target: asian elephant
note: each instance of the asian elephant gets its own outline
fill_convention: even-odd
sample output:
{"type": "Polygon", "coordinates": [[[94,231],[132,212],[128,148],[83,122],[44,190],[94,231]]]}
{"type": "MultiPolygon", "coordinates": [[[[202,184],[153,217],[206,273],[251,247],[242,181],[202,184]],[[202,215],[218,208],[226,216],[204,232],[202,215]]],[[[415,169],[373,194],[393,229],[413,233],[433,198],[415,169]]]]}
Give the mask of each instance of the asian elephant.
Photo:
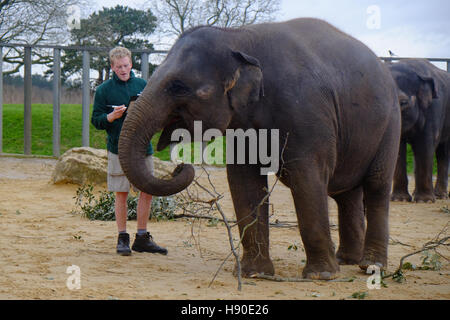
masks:
{"type": "MultiPolygon", "coordinates": [[[[227,129],[279,129],[279,142],[280,168],[276,174],[291,191],[295,205],[300,232],[307,258],[302,277],[316,279],[331,279],[337,277],[340,264],[359,264],[362,269],[377,263],[386,267],[388,242],[388,213],[391,187],[400,138],[401,115],[394,82],[387,68],[365,45],[321,20],[302,18],[280,23],[257,24],[234,29],[202,26],[191,29],[180,36],[154,74],[134,106],[130,107],[119,140],[119,158],[125,174],[138,189],[154,195],[170,195],[185,189],[193,181],[194,169],[190,164],[184,164],[176,169],[171,180],[160,180],[150,174],[144,162],[146,148],[153,135],[163,128],[157,147],[159,151],[169,145],[171,133],[177,128],[186,128],[192,133],[194,120],[202,120],[203,129],[216,128],[223,133],[227,129]],[[328,195],[334,198],[338,205],[340,243],[337,252],[331,239],[328,212],[328,195]]],[[[268,200],[262,201],[267,196],[268,180],[266,175],[260,175],[260,164],[227,164],[227,177],[243,244],[242,275],[247,277],[257,273],[274,274],[274,267],[269,254],[268,200]]]]}
{"type": "Polygon", "coordinates": [[[450,158],[449,154],[450,150],[450,73],[439,69],[429,62],[422,59],[406,59],[388,66],[397,85],[402,117],[402,132],[399,153],[394,178],[393,192],[391,198],[395,201],[413,201],[408,191],[408,180],[406,166],[406,149],[407,143],[411,144],[414,155],[415,171],[415,181],[414,202],[434,202],[436,198],[441,199],[448,199],[448,170],[450,158]],[[437,166],[437,178],[434,190],[432,181],[434,156],[436,154],[437,166]]]}

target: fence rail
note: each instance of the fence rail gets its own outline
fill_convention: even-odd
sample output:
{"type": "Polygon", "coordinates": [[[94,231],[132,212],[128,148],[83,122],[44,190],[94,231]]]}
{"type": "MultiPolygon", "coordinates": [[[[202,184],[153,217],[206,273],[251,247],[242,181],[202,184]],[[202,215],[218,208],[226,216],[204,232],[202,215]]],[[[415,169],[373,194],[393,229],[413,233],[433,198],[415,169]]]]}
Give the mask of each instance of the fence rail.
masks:
{"type": "MultiPolygon", "coordinates": [[[[3,47],[24,47],[24,155],[31,155],[31,132],[32,124],[31,113],[32,103],[31,99],[32,83],[32,48],[40,48],[53,49],[53,120],[53,135],[52,139],[53,149],[53,156],[59,157],[61,152],[60,148],[61,136],[61,121],[60,104],[61,98],[61,51],[74,50],[81,51],[83,55],[82,80],[82,146],[89,146],[90,103],[90,52],[107,52],[113,48],[106,47],[71,46],[51,45],[34,45],[19,43],[0,43],[0,154],[3,154],[3,47]]],[[[148,79],[149,74],[148,63],[150,54],[167,54],[166,50],[154,50],[142,48],[144,49],[129,49],[132,53],[141,55],[141,68],[142,78],[148,79]]],[[[448,72],[450,72],[450,58],[423,58],[433,62],[446,62],[448,72]]],[[[404,57],[379,57],[385,61],[394,61],[408,59],[404,57]]]]}
{"type": "MultiPolygon", "coordinates": [[[[3,153],[3,70],[3,47],[24,47],[24,155],[31,155],[31,131],[32,127],[31,114],[32,103],[31,99],[32,83],[32,48],[40,48],[53,49],[53,116],[53,156],[57,157],[60,155],[61,127],[60,101],[61,99],[61,51],[74,50],[81,51],[83,55],[82,78],[82,146],[89,146],[90,90],[90,52],[107,52],[113,48],[109,47],[70,46],[52,45],[32,45],[20,43],[0,43],[0,154],[3,153]]],[[[139,49],[129,49],[132,53],[141,55],[141,70],[142,78],[148,79],[149,73],[148,61],[151,54],[163,54],[168,52],[163,50],[139,49]]]]}
{"type": "MultiPolygon", "coordinates": [[[[448,72],[450,72],[450,58],[422,58],[432,62],[445,62],[446,64],[447,73],[448,72]]],[[[382,60],[387,62],[398,61],[407,59],[411,59],[412,58],[404,57],[380,57],[382,60]]]]}

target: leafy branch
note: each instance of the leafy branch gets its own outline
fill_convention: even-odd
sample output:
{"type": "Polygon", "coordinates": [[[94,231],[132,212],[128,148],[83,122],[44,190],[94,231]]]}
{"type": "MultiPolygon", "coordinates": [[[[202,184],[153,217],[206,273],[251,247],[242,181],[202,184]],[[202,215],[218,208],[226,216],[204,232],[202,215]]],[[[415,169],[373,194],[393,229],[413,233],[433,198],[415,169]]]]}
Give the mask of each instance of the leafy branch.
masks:
{"type": "MultiPolygon", "coordinates": [[[[115,195],[113,192],[99,191],[97,198],[94,194],[94,186],[91,184],[87,184],[78,188],[74,197],[77,210],[72,211],[75,213],[80,212],[82,216],[91,220],[111,221],[115,220],[115,195]]],[[[158,220],[171,220],[175,218],[175,211],[177,207],[176,200],[172,197],[154,197],[152,203],[150,217],[154,217],[158,220]]],[[[128,195],[127,202],[127,206],[128,210],[127,215],[128,220],[137,220],[137,211],[138,197],[131,194],[128,195]]]]}
{"type": "Polygon", "coordinates": [[[395,281],[400,282],[406,281],[403,270],[407,269],[412,270],[418,269],[425,270],[440,270],[441,264],[438,258],[442,257],[448,261],[449,259],[437,251],[437,247],[443,246],[447,247],[450,246],[450,236],[441,237],[448,232],[449,223],[447,223],[445,227],[431,240],[425,243],[422,248],[406,255],[401,257],[398,268],[394,273],[383,276],[385,278],[392,277],[395,281]],[[414,267],[411,263],[404,263],[405,259],[411,256],[419,254],[420,253],[425,253],[422,257],[422,266],[418,268],[414,267]]]}

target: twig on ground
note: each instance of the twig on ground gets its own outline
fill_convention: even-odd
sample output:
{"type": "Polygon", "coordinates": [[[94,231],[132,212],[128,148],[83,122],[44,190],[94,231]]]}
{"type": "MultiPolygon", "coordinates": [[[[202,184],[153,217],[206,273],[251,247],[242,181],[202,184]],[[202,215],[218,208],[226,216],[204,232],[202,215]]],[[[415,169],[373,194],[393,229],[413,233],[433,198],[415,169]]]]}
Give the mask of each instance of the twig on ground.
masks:
{"type": "Polygon", "coordinates": [[[260,274],[256,274],[251,276],[251,278],[259,279],[263,279],[272,281],[281,282],[333,282],[352,282],[356,279],[355,277],[339,279],[325,280],[318,280],[301,278],[297,278],[283,277],[276,275],[271,276],[271,275],[260,274]]]}
{"type": "Polygon", "coordinates": [[[414,247],[414,246],[407,244],[401,242],[391,237],[390,236],[390,240],[393,241],[389,244],[394,245],[395,245],[399,244],[404,246],[413,247],[414,247]]]}
{"type": "MultiPolygon", "coordinates": [[[[404,260],[409,257],[426,251],[429,250],[435,250],[437,253],[436,248],[440,246],[450,246],[450,242],[447,242],[450,240],[450,236],[447,236],[443,238],[440,238],[442,234],[446,233],[449,225],[449,223],[447,223],[445,227],[430,241],[426,242],[421,249],[408,254],[401,257],[397,270],[393,273],[383,276],[383,278],[393,277],[397,277],[399,276],[403,277],[402,273],[403,265],[404,260]]],[[[438,253],[441,257],[442,255],[438,253]]]]}
{"type": "Polygon", "coordinates": [[[439,246],[442,245],[446,246],[450,246],[450,243],[446,243],[450,238],[450,236],[448,236],[438,241],[431,241],[424,245],[425,246],[421,249],[406,255],[401,258],[400,262],[399,267],[397,270],[397,271],[401,269],[402,268],[404,259],[406,259],[406,258],[416,254],[421,253],[428,250],[434,249],[439,246]]]}
{"type": "Polygon", "coordinates": [[[41,239],[48,238],[48,236],[28,236],[20,235],[16,235],[17,237],[25,239],[41,239]]]}
{"type": "MultiPolygon", "coordinates": [[[[185,213],[178,214],[174,214],[172,218],[174,219],[189,218],[202,219],[211,220],[215,219],[220,222],[224,222],[224,219],[212,215],[196,214],[195,211],[187,209],[183,209],[185,213]]],[[[269,225],[270,227],[281,228],[297,228],[298,226],[298,222],[296,221],[280,221],[276,220],[275,222],[270,222],[269,225]]],[[[228,223],[237,223],[237,221],[235,220],[228,220],[228,223]]],[[[205,201],[204,203],[209,203],[209,201],[205,201]]],[[[334,227],[332,224],[330,227],[334,227]]],[[[215,200],[217,199],[212,199],[215,200]]]]}

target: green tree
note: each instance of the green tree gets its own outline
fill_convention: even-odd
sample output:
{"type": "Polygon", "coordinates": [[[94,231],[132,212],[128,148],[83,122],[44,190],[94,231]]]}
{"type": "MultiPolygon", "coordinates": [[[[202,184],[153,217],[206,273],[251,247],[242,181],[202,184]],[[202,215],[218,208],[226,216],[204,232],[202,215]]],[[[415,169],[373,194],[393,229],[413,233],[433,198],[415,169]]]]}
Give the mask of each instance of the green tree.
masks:
{"type": "MultiPolygon", "coordinates": [[[[153,45],[145,38],[155,31],[156,25],[156,18],[149,9],[145,11],[131,8],[125,6],[117,5],[116,7],[110,8],[103,7],[99,12],[92,13],[87,19],[81,19],[79,29],[71,29],[72,46],[90,46],[110,48],[117,46],[123,46],[129,49],[142,48],[153,49],[153,45]]],[[[110,78],[111,74],[110,65],[108,55],[108,50],[91,53],[90,67],[98,72],[98,77],[94,85],[98,85],[110,78]]],[[[64,80],[73,75],[81,72],[82,68],[82,52],[74,50],[67,50],[62,57],[62,75],[64,80]]],[[[141,59],[140,55],[133,55],[133,67],[137,69],[141,69],[141,59]]],[[[156,67],[149,63],[149,68],[150,72],[156,67]]]]}

